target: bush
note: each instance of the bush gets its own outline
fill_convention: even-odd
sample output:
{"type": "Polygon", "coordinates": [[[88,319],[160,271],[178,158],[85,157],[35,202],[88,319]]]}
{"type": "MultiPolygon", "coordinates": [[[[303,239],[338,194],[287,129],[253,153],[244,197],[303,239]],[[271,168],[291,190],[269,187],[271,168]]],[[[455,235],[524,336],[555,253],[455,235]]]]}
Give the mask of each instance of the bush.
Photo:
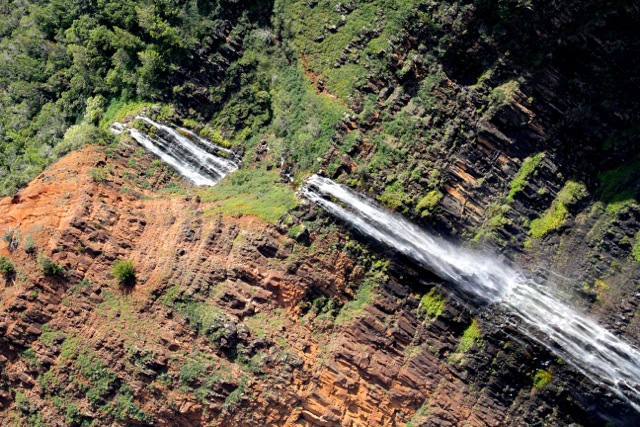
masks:
{"type": "Polygon", "coordinates": [[[102,183],[106,182],[106,169],[104,168],[93,168],[89,170],[89,174],[93,181],[97,183],[102,183]]]}
{"type": "Polygon", "coordinates": [[[418,202],[416,208],[420,213],[423,218],[429,216],[437,207],[443,196],[441,192],[437,190],[431,191],[418,202]]]}
{"type": "Polygon", "coordinates": [[[534,378],[534,388],[539,389],[543,387],[552,381],[553,377],[551,370],[544,370],[540,369],[535,373],[534,378]]]}
{"type": "Polygon", "coordinates": [[[7,258],[3,256],[0,256],[0,274],[1,274],[6,277],[4,278],[8,278],[11,276],[15,273],[15,268],[11,261],[7,258]]]}
{"type": "Polygon", "coordinates": [[[446,298],[442,295],[434,288],[432,288],[429,293],[425,294],[421,299],[419,307],[421,314],[425,317],[429,319],[435,319],[441,315],[445,306],[446,298]]]}
{"type": "Polygon", "coordinates": [[[105,131],[89,123],[83,123],[71,126],[65,133],[63,140],[53,148],[53,153],[56,157],[60,157],[87,144],[93,144],[106,145],[111,138],[111,136],[105,131]]]}
{"type": "Polygon", "coordinates": [[[120,285],[129,286],[135,285],[136,281],[136,273],[134,265],[132,260],[125,260],[121,261],[116,261],[112,269],[112,274],[116,279],[120,285]]]}
{"type": "Polygon", "coordinates": [[[26,235],[23,241],[23,249],[25,253],[29,254],[33,254],[35,251],[35,242],[33,238],[29,233],[28,235],[26,235]]]}
{"type": "Polygon", "coordinates": [[[47,276],[54,276],[59,274],[63,272],[63,267],[56,263],[55,261],[48,257],[43,255],[39,255],[38,262],[41,268],[43,273],[47,276]]]}

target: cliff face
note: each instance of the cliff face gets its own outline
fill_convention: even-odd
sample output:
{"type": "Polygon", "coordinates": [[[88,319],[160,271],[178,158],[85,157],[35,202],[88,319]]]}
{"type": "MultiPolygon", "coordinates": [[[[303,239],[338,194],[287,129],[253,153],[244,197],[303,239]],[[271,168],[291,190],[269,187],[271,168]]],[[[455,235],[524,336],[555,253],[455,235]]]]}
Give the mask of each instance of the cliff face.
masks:
{"type": "MultiPolygon", "coordinates": [[[[19,272],[4,285],[2,305],[3,424],[13,422],[78,425],[93,419],[95,424],[203,425],[212,422],[222,425],[400,425],[412,419],[431,425],[520,425],[538,420],[560,425],[584,421],[581,404],[560,387],[536,390],[530,376],[551,361],[547,355],[509,349],[508,339],[501,331],[485,332],[461,349],[464,332],[473,323],[467,309],[450,299],[435,318],[421,307],[419,292],[424,292],[423,279],[370,260],[362,248],[334,228],[325,238],[319,236],[301,244],[253,216],[224,216],[207,214],[209,206],[188,197],[161,197],[151,190],[123,193],[122,173],[147,169],[150,159],[144,156],[133,171],[127,164],[131,149],[110,155],[111,173],[103,183],[95,183],[88,171],[105,164],[105,150],[91,147],[65,157],[15,197],[2,199],[2,230],[15,229],[34,240],[34,253],[2,250],[13,261],[19,272]],[[133,259],[139,281],[132,289],[118,286],[110,273],[114,259],[133,259]],[[44,277],[37,259],[47,255],[64,268],[62,273],[44,277]],[[356,300],[336,312],[356,292],[356,300]],[[350,246],[352,257],[340,249],[350,246]]],[[[165,180],[164,172],[158,172],[152,179],[165,180]]],[[[316,216],[303,209],[298,216],[316,216]]],[[[563,374],[560,365],[554,376],[563,374]]]]}
{"type": "Polygon", "coordinates": [[[271,26],[264,15],[255,24],[233,12],[240,28],[218,22],[215,48],[224,49],[212,74],[205,65],[217,55],[205,48],[187,69],[172,70],[163,91],[185,84],[175,95],[181,104],[165,120],[191,124],[212,117],[202,133],[242,147],[245,165],[212,190],[192,188],[126,139],[107,147],[90,146],[65,156],[14,196],[0,200],[0,252],[16,269],[0,276],[0,422],[4,425],[353,425],[497,426],[502,425],[636,425],[638,416],[611,393],[509,326],[508,313],[457,299],[438,278],[354,234],[292,194],[303,173],[316,170],[356,188],[431,229],[462,244],[502,254],[632,343],[639,343],[637,268],[640,255],[636,148],[638,109],[636,7],[622,2],[501,2],[498,9],[492,2],[348,2],[275,1],[271,26]],[[136,271],[136,285],[120,285],[111,271],[118,260],[132,260],[136,271]],[[206,99],[207,111],[195,111],[206,99]]]}
{"type": "MultiPolygon", "coordinates": [[[[3,287],[2,312],[3,422],[81,425],[92,420],[97,425],[208,425],[402,425],[407,422],[424,425],[521,425],[539,421],[559,425],[596,423],[594,404],[611,413],[587,380],[573,377],[573,370],[529,342],[513,340],[509,332],[488,326],[480,330],[470,308],[440,294],[438,280],[402,265],[389,265],[335,228],[316,218],[327,235],[287,237],[287,225],[272,226],[253,216],[212,214],[211,205],[191,196],[163,196],[158,191],[126,186],[122,176],[144,175],[152,159],[126,148],[107,155],[104,148],[89,147],[63,158],[15,197],[2,199],[2,230],[20,230],[22,243],[12,252],[2,249],[19,271],[3,287]],[[138,274],[134,288],[119,286],[109,273],[115,259],[133,259],[138,274]],[[64,272],[45,277],[37,259],[49,255],[64,272]],[[102,183],[95,182],[92,170],[103,167],[107,159],[111,169],[102,183]],[[535,377],[540,371],[552,372],[551,384],[541,385],[535,377]],[[33,253],[23,251],[26,236],[34,240],[33,253]],[[431,287],[431,303],[420,296],[431,287]]],[[[315,219],[315,213],[301,208],[289,222],[315,219]]],[[[160,169],[150,177],[155,184],[173,179],[160,169]]]]}

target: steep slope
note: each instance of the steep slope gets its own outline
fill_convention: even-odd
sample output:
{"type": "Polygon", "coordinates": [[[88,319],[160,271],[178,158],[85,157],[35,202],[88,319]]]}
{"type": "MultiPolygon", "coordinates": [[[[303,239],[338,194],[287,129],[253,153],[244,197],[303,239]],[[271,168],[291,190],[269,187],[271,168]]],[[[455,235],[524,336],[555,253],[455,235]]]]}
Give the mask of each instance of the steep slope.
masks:
{"type": "Polygon", "coordinates": [[[152,158],[124,147],[108,153],[106,148],[87,147],[62,159],[16,196],[2,200],[2,232],[10,231],[19,242],[12,252],[2,249],[18,270],[5,284],[2,303],[3,422],[52,425],[115,425],[204,425],[210,422],[226,425],[397,425],[413,420],[428,425],[520,425],[541,420],[555,425],[595,423],[593,405],[603,405],[587,380],[573,377],[575,371],[519,336],[520,343],[482,319],[472,319],[474,310],[440,294],[438,280],[399,264],[387,264],[304,207],[275,227],[253,216],[223,215],[213,203],[204,203],[199,189],[187,187],[188,196],[166,195],[166,182],[178,183],[161,168],[147,175],[152,158]],[[109,273],[116,259],[133,259],[138,279],[134,287],[119,286],[109,273]],[[49,256],[62,267],[60,274],[44,275],[42,259],[49,256]],[[318,224],[311,236],[295,231],[301,218],[318,224]],[[135,176],[148,176],[156,190],[135,187],[135,176]],[[96,183],[96,168],[103,168],[107,159],[110,170],[96,183]]]}
{"type": "Polygon", "coordinates": [[[0,48],[11,64],[0,75],[0,102],[8,107],[0,121],[0,171],[5,197],[0,202],[2,288],[0,292],[0,421],[4,425],[605,425],[637,425],[638,415],[603,386],[595,384],[511,326],[505,313],[458,298],[433,274],[357,235],[293,194],[309,173],[317,171],[377,198],[382,204],[459,243],[496,254],[528,271],[555,292],[631,343],[640,343],[638,273],[640,258],[637,147],[638,99],[638,6],[632,2],[595,2],[483,1],[278,1],[271,3],[237,2],[157,2],[151,10],[126,1],[131,17],[105,7],[99,20],[90,19],[92,8],[115,2],[90,2],[61,19],[58,1],[45,8],[18,1],[4,8],[0,48]],[[124,135],[116,141],[104,132],[114,119],[131,120],[141,109],[155,120],[186,126],[242,155],[243,165],[214,188],[191,187],[124,135]],[[108,80],[109,67],[121,64],[115,27],[142,33],[142,40],[124,48],[129,58],[125,81],[108,80]],[[42,75],[10,73],[44,54],[55,63],[42,75]],[[120,285],[111,271],[119,260],[135,265],[137,283],[120,285]],[[86,142],[102,143],[67,155],[16,193],[45,163],[86,142]],[[87,80],[79,91],[80,80],[64,80],[76,71],[87,80]]]}

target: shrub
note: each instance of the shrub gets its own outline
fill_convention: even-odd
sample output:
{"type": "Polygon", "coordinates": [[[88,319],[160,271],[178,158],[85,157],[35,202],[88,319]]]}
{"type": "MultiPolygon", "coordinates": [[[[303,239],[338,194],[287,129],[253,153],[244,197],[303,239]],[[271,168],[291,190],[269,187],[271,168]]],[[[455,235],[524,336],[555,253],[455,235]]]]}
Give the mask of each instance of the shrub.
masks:
{"type": "Polygon", "coordinates": [[[63,267],[56,263],[55,261],[48,257],[41,254],[38,258],[38,262],[41,268],[43,273],[47,276],[53,276],[62,273],[63,267]]]}
{"type": "Polygon", "coordinates": [[[397,181],[392,184],[386,187],[382,194],[378,196],[378,200],[384,205],[394,210],[396,210],[403,206],[407,197],[406,193],[404,192],[401,184],[397,181]]]}
{"type": "Polygon", "coordinates": [[[25,253],[29,254],[33,254],[35,251],[35,242],[33,238],[29,233],[28,235],[26,235],[23,241],[23,249],[25,253]]]}
{"type": "Polygon", "coordinates": [[[89,170],[89,174],[93,181],[97,183],[104,183],[106,180],[106,169],[104,168],[93,168],[89,170]]]}
{"type": "Polygon", "coordinates": [[[422,297],[420,303],[419,307],[421,312],[426,318],[431,319],[435,319],[442,314],[445,304],[445,297],[437,292],[435,288],[432,288],[429,292],[422,297]]]}
{"type": "Polygon", "coordinates": [[[136,282],[136,273],[134,265],[132,260],[124,260],[120,261],[116,261],[113,266],[112,270],[112,274],[120,285],[129,286],[133,286],[136,282]]]}
{"type": "Polygon", "coordinates": [[[438,204],[443,197],[443,194],[437,190],[431,191],[418,202],[416,209],[420,212],[422,217],[426,217],[430,215],[436,208],[438,204]]]}
{"type": "Polygon", "coordinates": [[[534,378],[534,388],[539,389],[543,387],[552,381],[553,378],[551,370],[544,370],[540,369],[535,373],[534,378]]]}
{"type": "Polygon", "coordinates": [[[3,256],[0,256],[0,274],[4,275],[7,279],[15,273],[15,268],[11,261],[7,258],[3,256]]]}
{"type": "Polygon", "coordinates": [[[111,138],[111,136],[103,130],[89,123],[83,123],[71,126],[65,133],[63,140],[59,144],[54,147],[53,152],[56,157],[60,157],[87,144],[93,144],[106,145],[111,138]]]}

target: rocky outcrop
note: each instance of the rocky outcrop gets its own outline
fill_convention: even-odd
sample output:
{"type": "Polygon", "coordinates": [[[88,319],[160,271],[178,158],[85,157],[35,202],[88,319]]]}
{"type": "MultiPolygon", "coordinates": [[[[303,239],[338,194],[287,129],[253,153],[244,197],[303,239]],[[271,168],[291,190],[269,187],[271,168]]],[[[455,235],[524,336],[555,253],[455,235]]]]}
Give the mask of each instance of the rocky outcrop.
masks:
{"type": "MultiPolygon", "coordinates": [[[[383,265],[363,247],[335,229],[323,237],[313,232],[300,244],[288,236],[285,222],[275,227],[250,216],[223,216],[213,206],[189,196],[167,197],[151,190],[129,188],[123,178],[133,173],[130,148],[111,153],[111,171],[103,183],[94,182],[89,171],[104,162],[103,149],[88,148],[64,158],[15,197],[2,200],[2,230],[21,234],[21,244],[12,252],[2,249],[19,270],[15,278],[2,289],[0,354],[3,376],[0,418],[59,424],[66,420],[98,420],[98,425],[205,425],[212,422],[227,425],[402,425],[413,419],[414,424],[491,426],[543,422],[555,425],[590,424],[597,417],[590,382],[573,378],[574,372],[523,338],[513,337],[479,318],[481,335],[463,350],[460,343],[475,314],[464,302],[449,298],[440,315],[427,318],[419,300],[426,287],[442,286],[436,282],[424,283],[425,274],[383,265]],[[119,286],[110,274],[114,259],[133,259],[138,283],[132,288],[119,286]],[[47,255],[64,268],[61,274],[45,276],[37,260],[47,255]],[[550,384],[534,388],[536,368],[553,372],[550,384]],[[35,250],[24,252],[26,238],[33,239],[35,250]]],[[[316,218],[304,205],[293,217],[316,218]]],[[[145,171],[150,158],[136,158],[139,170],[145,171]]],[[[167,177],[153,176],[162,183],[167,177]]]]}

